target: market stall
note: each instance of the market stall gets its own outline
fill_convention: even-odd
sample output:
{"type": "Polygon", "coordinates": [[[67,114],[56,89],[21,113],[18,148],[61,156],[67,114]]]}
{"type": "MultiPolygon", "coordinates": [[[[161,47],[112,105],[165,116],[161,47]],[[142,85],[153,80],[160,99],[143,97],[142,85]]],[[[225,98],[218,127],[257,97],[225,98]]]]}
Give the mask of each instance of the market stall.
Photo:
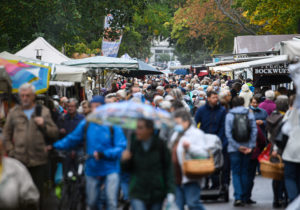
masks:
{"type": "Polygon", "coordinates": [[[135,71],[139,69],[139,65],[138,62],[139,61],[122,58],[118,58],[101,56],[94,56],[96,57],[92,57],[80,59],[75,59],[62,63],[64,65],[85,67],[89,69],[89,75],[96,81],[95,83],[95,87],[92,88],[99,93],[100,93],[101,89],[102,88],[110,86],[110,84],[113,78],[115,73],[128,73],[135,70],[135,71]]]}
{"type": "Polygon", "coordinates": [[[142,77],[146,75],[154,75],[163,74],[163,73],[152,66],[140,60],[136,60],[138,61],[138,70],[132,70],[124,72],[120,71],[121,72],[115,72],[118,74],[127,77],[142,77]]]}
{"type": "Polygon", "coordinates": [[[280,55],[252,61],[233,64],[220,66],[210,67],[210,69],[216,72],[220,72],[222,73],[226,72],[228,73],[232,73],[234,80],[238,75],[243,74],[244,78],[251,78],[254,82],[254,86],[278,85],[280,84],[292,82],[289,77],[288,66],[288,55],[280,55]]]}

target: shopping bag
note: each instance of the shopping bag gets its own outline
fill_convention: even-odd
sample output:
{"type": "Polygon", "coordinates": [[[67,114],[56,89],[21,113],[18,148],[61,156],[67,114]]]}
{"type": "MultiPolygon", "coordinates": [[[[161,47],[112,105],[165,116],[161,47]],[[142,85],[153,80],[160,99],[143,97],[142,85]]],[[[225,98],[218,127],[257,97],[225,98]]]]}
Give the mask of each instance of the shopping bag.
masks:
{"type": "Polygon", "coordinates": [[[60,183],[61,183],[61,182],[63,179],[63,170],[62,163],[57,163],[57,169],[55,175],[55,180],[54,180],[56,185],[60,183]]]}
{"type": "Polygon", "coordinates": [[[262,153],[258,156],[258,160],[259,162],[262,161],[269,161],[270,157],[271,144],[268,144],[267,147],[265,147],[262,153]]]}
{"type": "Polygon", "coordinates": [[[162,210],[179,210],[179,209],[176,204],[175,200],[175,196],[172,194],[168,194],[167,197],[164,202],[162,208],[162,210]]]}

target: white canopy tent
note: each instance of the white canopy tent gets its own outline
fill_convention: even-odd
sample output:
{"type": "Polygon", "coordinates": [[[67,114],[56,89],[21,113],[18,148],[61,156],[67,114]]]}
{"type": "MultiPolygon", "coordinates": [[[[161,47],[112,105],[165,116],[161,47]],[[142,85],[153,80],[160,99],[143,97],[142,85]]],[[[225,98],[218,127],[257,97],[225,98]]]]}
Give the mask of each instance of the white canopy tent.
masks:
{"type": "Polygon", "coordinates": [[[52,80],[56,81],[60,81],[77,82],[83,82],[85,77],[86,71],[87,73],[88,69],[84,67],[79,67],[60,65],[56,65],[52,80]]]}
{"type": "Polygon", "coordinates": [[[24,57],[32,59],[36,59],[38,55],[39,57],[40,55],[41,61],[50,63],[59,64],[63,62],[71,60],[71,59],[66,56],[55,48],[50,44],[43,38],[39,37],[36,39],[28,45],[16,53],[15,55],[24,57]]]}
{"type": "Polygon", "coordinates": [[[119,58],[100,56],[94,56],[96,57],[91,57],[80,59],[75,59],[68,61],[62,63],[62,64],[70,66],[78,66],[85,67],[93,69],[94,68],[104,69],[117,70],[138,70],[139,66],[137,61],[123,58],[119,58]]]}
{"type": "Polygon", "coordinates": [[[288,56],[286,55],[279,55],[281,56],[276,56],[269,58],[252,61],[240,63],[233,64],[220,66],[210,67],[210,69],[215,71],[218,72],[229,72],[237,70],[245,69],[250,68],[272,64],[276,64],[283,63],[288,61],[288,56]]]}

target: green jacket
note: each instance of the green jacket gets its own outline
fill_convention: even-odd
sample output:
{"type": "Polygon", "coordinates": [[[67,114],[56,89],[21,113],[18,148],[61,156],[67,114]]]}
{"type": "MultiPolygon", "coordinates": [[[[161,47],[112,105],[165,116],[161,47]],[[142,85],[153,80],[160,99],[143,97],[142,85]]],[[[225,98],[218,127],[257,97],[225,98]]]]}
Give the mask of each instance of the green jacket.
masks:
{"type": "Polygon", "coordinates": [[[162,202],[165,198],[168,193],[174,193],[175,187],[174,185],[173,172],[170,152],[168,149],[164,141],[158,138],[159,137],[154,137],[151,143],[150,149],[147,151],[144,150],[142,145],[140,141],[133,139],[131,143],[131,149],[132,157],[130,160],[123,163],[123,170],[130,173],[131,177],[129,189],[130,197],[142,200],[146,203],[152,204],[158,202],[162,202]]]}

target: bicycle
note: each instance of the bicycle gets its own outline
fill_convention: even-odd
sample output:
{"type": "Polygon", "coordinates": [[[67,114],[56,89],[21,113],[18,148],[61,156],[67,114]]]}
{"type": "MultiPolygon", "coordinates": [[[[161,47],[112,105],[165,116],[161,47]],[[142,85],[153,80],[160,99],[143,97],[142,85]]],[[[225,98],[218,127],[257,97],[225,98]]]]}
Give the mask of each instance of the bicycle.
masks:
{"type": "MultiPolygon", "coordinates": [[[[77,171],[73,170],[69,170],[66,177],[64,177],[62,185],[62,195],[59,204],[59,210],[86,210],[86,206],[85,199],[86,198],[85,191],[85,186],[84,169],[84,165],[85,161],[91,156],[86,155],[78,158],[78,167],[77,171]]],[[[63,156],[66,157],[66,155],[63,156]]]]}

